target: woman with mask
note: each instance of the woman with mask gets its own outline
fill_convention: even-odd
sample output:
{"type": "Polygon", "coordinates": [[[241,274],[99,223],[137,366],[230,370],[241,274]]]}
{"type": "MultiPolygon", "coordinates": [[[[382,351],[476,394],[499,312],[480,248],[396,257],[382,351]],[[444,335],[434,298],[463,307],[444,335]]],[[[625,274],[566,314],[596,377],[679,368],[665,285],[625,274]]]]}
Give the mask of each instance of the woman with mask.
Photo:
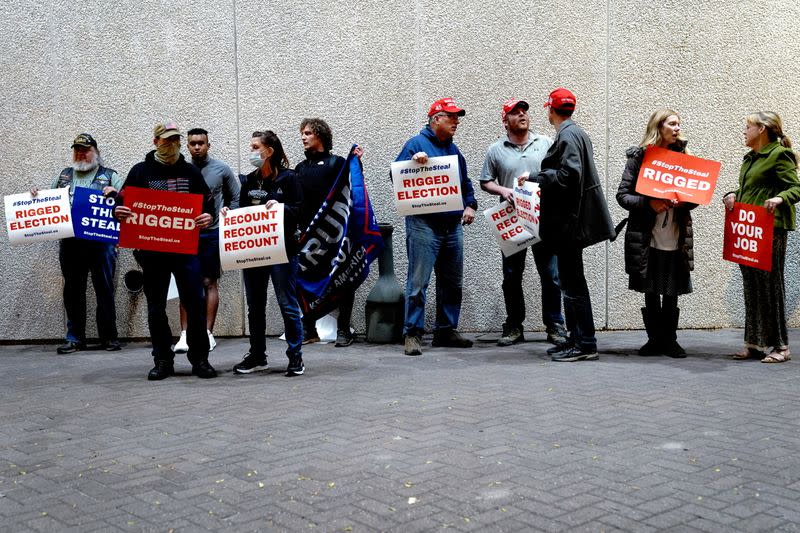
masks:
{"type": "MultiPolygon", "coordinates": [[[[233,369],[235,373],[245,374],[268,369],[265,343],[267,291],[270,278],[283,317],[289,362],[286,373],[287,377],[304,374],[304,366],[301,349],[303,337],[303,331],[296,289],[298,266],[297,223],[302,204],[302,192],[296,173],[291,170],[281,142],[273,131],[257,131],[251,137],[249,160],[257,168],[245,178],[240,195],[240,207],[263,205],[266,210],[278,203],[284,204],[284,233],[288,263],[244,269],[243,273],[248,310],[248,322],[250,333],[250,350],[233,369]]],[[[222,214],[228,213],[223,207],[222,214]]]]}
{"type": "Polygon", "coordinates": [[[797,158],[791,147],[791,140],[784,135],[781,117],[775,113],[763,111],[748,115],[745,120],[744,143],[751,150],[745,155],[740,171],[738,190],[727,193],[722,199],[727,210],[733,210],[735,202],[762,206],[775,215],[772,249],[772,271],[766,271],[741,264],[745,305],[745,345],[743,351],[734,355],[734,359],[759,359],[765,363],[782,363],[791,359],[789,347],[785,311],[784,268],[788,231],[795,229],[795,205],[800,199],[800,182],[797,175],[797,158]]]}
{"type": "Polygon", "coordinates": [[[686,154],[686,142],[681,131],[681,119],[674,110],[663,108],[655,111],[649,118],[644,136],[638,147],[630,147],[626,153],[628,159],[616,197],[619,204],[630,213],[625,239],[625,268],[629,278],[629,288],[645,294],[645,304],[642,313],[648,340],[639,350],[639,355],[665,355],[677,358],[686,357],[686,352],[677,341],[677,328],[679,317],[678,296],[692,292],[690,273],[693,269],[693,231],[690,211],[698,205],[649,197],[636,192],[636,184],[647,146],[655,146],[686,154]]]}

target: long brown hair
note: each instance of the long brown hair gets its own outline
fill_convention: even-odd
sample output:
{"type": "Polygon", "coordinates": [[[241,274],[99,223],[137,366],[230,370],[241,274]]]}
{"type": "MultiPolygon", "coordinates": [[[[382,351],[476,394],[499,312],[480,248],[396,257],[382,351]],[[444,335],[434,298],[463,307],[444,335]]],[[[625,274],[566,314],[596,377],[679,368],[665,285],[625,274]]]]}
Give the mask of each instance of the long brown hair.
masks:
{"type": "MultiPolygon", "coordinates": [[[[645,147],[649,145],[660,146],[663,139],[661,129],[665,121],[671,116],[677,116],[680,121],[680,115],[674,110],[667,108],[659,108],[652,113],[648,121],[645,133],[640,143],[640,147],[645,147]]],[[[685,144],[685,139],[681,130],[678,135],[678,140],[685,144]]]]}
{"type": "Polygon", "coordinates": [[[289,168],[290,163],[286,155],[281,142],[277,135],[272,130],[267,130],[263,131],[254,131],[252,135],[253,138],[258,138],[262,145],[273,148],[273,153],[269,160],[270,167],[276,171],[278,171],[289,168]]]}

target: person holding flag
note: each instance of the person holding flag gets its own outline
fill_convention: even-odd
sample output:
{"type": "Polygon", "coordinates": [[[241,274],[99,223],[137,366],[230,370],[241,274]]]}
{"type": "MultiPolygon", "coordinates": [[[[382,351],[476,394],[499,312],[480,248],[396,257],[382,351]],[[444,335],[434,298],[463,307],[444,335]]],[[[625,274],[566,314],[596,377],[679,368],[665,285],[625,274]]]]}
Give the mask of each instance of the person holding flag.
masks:
{"type": "MultiPolygon", "coordinates": [[[[300,212],[299,228],[302,232],[306,230],[324,203],[336,181],[346,164],[346,160],[342,157],[331,153],[333,142],[332,130],[325,120],[318,118],[306,118],[301,121],[300,128],[301,141],[306,159],[298,164],[295,169],[303,192],[303,206],[300,212]]],[[[338,302],[336,347],[345,347],[351,345],[354,339],[351,323],[355,294],[355,290],[342,295],[338,302]]],[[[314,343],[320,340],[316,327],[316,320],[310,313],[303,317],[304,344],[314,343]]],[[[355,152],[359,160],[364,151],[358,146],[355,152]]]]}

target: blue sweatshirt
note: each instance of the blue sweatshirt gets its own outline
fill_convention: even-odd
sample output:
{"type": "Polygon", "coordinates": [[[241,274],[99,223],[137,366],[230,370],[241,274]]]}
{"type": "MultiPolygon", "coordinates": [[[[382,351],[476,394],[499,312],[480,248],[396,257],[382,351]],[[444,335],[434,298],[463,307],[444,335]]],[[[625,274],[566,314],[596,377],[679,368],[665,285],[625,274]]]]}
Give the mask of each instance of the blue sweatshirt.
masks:
{"type": "MultiPolygon", "coordinates": [[[[414,154],[423,151],[430,157],[448,156],[453,155],[458,156],[462,197],[465,207],[470,207],[477,210],[477,205],[472,184],[467,175],[467,165],[465,159],[452,139],[443,142],[438,139],[428,124],[418,134],[407,141],[395,161],[404,161],[411,160],[414,154]]],[[[460,221],[463,211],[452,211],[448,212],[414,215],[425,219],[436,220],[451,219],[456,222],[460,221]]]]}

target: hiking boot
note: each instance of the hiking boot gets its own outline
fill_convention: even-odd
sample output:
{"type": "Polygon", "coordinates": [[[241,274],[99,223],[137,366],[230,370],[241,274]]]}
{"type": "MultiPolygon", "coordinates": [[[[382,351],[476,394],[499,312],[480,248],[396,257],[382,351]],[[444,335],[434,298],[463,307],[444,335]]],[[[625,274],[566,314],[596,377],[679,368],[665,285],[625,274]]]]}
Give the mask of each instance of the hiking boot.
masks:
{"type": "Polygon", "coordinates": [[[582,349],[576,346],[572,346],[572,347],[554,354],[551,356],[551,360],[557,362],[572,362],[586,360],[596,360],[599,358],[596,349],[582,349]]]}
{"type": "Polygon", "coordinates": [[[569,338],[569,334],[564,325],[560,323],[556,323],[552,326],[547,328],[546,332],[547,334],[547,342],[556,345],[562,344],[568,342],[569,338]]]}
{"type": "Polygon", "coordinates": [[[234,365],[233,372],[237,374],[247,374],[262,371],[269,369],[266,355],[254,355],[249,352],[246,353],[241,362],[234,365]]]}
{"type": "Polygon", "coordinates": [[[217,377],[217,373],[215,369],[211,366],[207,360],[196,363],[192,367],[192,374],[202,379],[209,379],[217,377]]]}
{"type": "Polygon", "coordinates": [[[421,345],[421,337],[414,335],[409,335],[405,337],[404,351],[405,355],[412,356],[417,356],[422,354],[421,345]]]}
{"type": "Polygon", "coordinates": [[[174,346],[173,351],[176,353],[188,353],[189,347],[187,341],[187,332],[184,330],[182,330],[178,342],[174,346]]]}
{"type": "Polygon", "coordinates": [[[303,345],[315,343],[320,342],[320,338],[316,329],[304,329],[304,335],[302,343],[303,345]]]}
{"type": "Polygon", "coordinates": [[[354,341],[354,335],[348,331],[338,330],[337,333],[337,337],[334,346],[337,347],[346,347],[351,345],[354,341]]]}
{"type": "Polygon", "coordinates": [[[117,351],[121,350],[121,345],[119,341],[115,339],[113,340],[105,341],[101,343],[101,349],[108,351],[117,351]]]}
{"type": "Polygon", "coordinates": [[[473,341],[466,338],[454,329],[449,329],[447,330],[441,330],[434,332],[432,343],[432,346],[437,347],[469,348],[473,346],[473,341]]]}
{"type": "Polygon", "coordinates": [[[502,335],[497,342],[497,346],[502,347],[510,346],[517,343],[525,341],[521,327],[509,326],[503,323],[503,331],[502,335]]]}
{"type": "Polygon", "coordinates": [[[148,374],[147,379],[152,381],[155,380],[162,380],[174,375],[174,369],[172,361],[162,360],[156,360],[154,366],[148,374]]]}
{"type": "Polygon", "coordinates": [[[295,357],[290,357],[285,376],[289,377],[298,376],[304,374],[304,370],[305,370],[303,361],[302,356],[293,356],[295,357]]]}

